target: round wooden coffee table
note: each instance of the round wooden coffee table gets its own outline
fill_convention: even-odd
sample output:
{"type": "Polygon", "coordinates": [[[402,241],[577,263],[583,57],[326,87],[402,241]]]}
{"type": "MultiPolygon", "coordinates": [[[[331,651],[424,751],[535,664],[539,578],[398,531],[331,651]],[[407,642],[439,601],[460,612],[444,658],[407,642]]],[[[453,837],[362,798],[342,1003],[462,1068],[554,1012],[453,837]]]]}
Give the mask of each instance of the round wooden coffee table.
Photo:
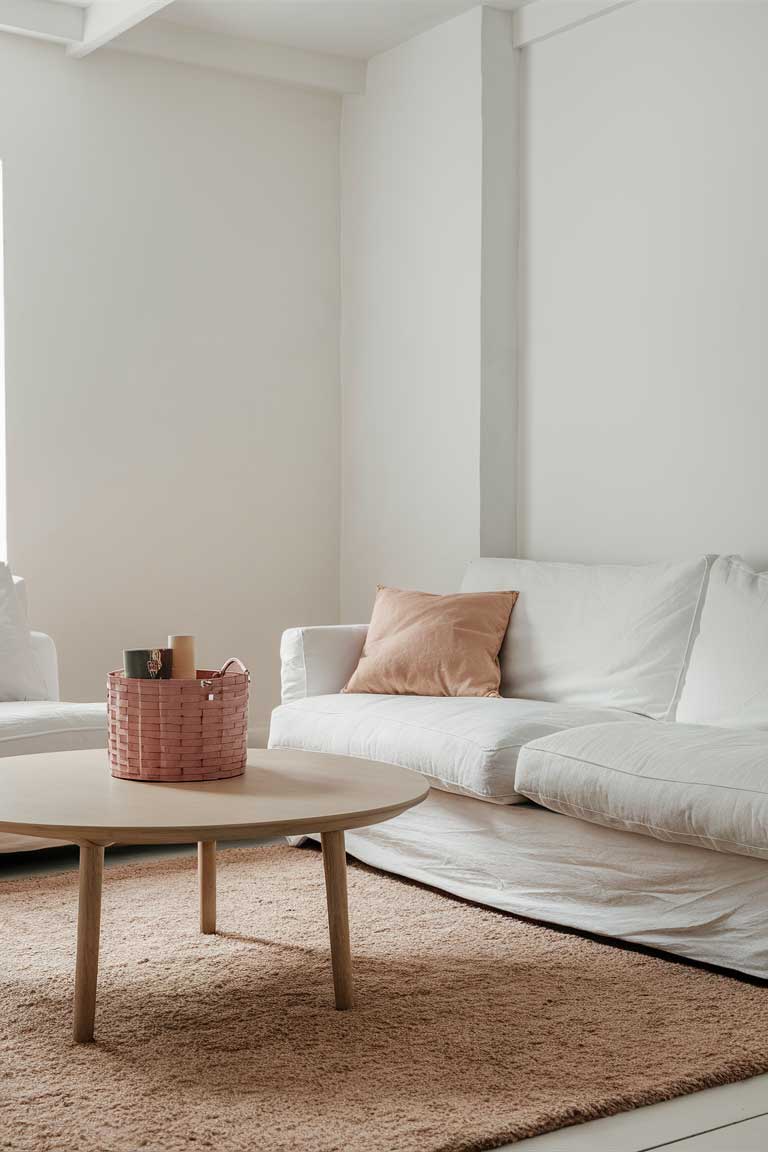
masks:
{"type": "Polygon", "coordinates": [[[336,1008],[347,1009],[354,1004],[348,918],[344,831],[388,820],[425,799],[430,789],[421,777],[403,768],[350,757],[282,749],[250,751],[245,775],[224,781],[189,783],[144,783],[112,778],[104,750],[62,752],[5,758],[0,769],[0,831],[69,841],[80,846],[78,925],[74,1007],[74,1039],[79,1042],[93,1041],[97,982],[104,847],[115,844],[156,844],[197,842],[201,932],[216,932],[216,840],[321,833],[336,1008]]]}

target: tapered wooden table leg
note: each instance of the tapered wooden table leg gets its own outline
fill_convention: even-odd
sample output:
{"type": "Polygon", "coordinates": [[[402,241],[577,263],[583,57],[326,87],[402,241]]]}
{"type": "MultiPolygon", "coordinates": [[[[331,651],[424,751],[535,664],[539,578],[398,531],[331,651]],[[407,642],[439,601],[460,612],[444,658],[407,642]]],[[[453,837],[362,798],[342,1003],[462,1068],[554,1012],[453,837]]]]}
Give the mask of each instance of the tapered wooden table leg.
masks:
{"type": "Polygon", "coordinates": [[[81,844],[80,849],[79,880],[79,904],[78,911],[74,1019],[73,1035],[76,1042],[88,1042],[94,1039],[94,1027],[98,969],[104,848],[89,844],[81,844]]]}
{"type": "Polygon", "coordinates": [[[333,974],[336,1008],[340,1010],[348,1009],[354,1006],[354,1000],[348,914],[345,840],[343,831],[330,831],[321,834],[333,974]]]}
{"type": "Polygon", "coordinates": [[[204,934],[216,934],[216,841],[198,842],[198,871],[199,893],[200,930],[204,934]]]}

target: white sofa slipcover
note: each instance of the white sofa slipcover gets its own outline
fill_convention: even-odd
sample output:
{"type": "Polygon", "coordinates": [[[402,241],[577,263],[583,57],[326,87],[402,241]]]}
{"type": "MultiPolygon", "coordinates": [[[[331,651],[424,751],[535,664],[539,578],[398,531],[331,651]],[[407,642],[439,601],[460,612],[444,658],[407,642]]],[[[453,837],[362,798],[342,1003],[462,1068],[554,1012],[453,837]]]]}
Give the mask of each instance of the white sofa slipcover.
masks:
{"type": "Polygon", "coordinates": [[[434,786],[500,804],[524,802],[514,783],[519,750],[526,742],[560,730],[588,724],[638,720],[634,714],[613,709],[588,708],[540,701],[488,698],[446,698],[337,693],[345,681],[336,684],[337,694],[316,696],[292,701],[274,710],[270,730],[270,747],[289,747],[356,756],[410,768],[426,776],[434,786]]]}
{"type": "Polygon", "coordinates": [[[556,734],[530,743],[520,752],[516,785],[527,798],[551,810],[602,825],[665,840],[766,859],[768,855],[768,731],[736,730],[684,724],[635,723],[624,725],[598,724],[556,734]]]}
{"type": "MultiPolygon", "coordinates": [[[[678,731],[673,722],[706,603],[709,557],[676,565],[613,566],[553,565],[486,559],[469,566],[464,590],[520,589],[502,652],[505,673],[500,701],[340,695],[362,649],[366,626],[292,630],[283,638],[284,703],[274,712],[269,744],[344,751],[416,767],[440,785],[422,806],[383,825],[355,831],[347,837],[347,850],[366,862],[499,908],[670,950],[675,953],[768,978],[768,867],[762,858],[744,855],[726,844],[761,844],[760,836],[741,836],[751,818],[762,828],[762,783],[748,797],[736,788],[751,787],[761,771],[759,741],[745,745],[742,736],[720,733],[724,743],[700,766],[704,776],[670,775],[669,790],[638,762],[631,774],[632,802],[640,804],[647,788],[661,790],[654,800],[681,827],[692,816],[681,843],[551,811],[514,795],[521,781],[533,796],[530,779],[520,776],[537,723],[559,728],[534,742],[549,747],[598,730],[620,757],[641,738],[652,750],[678,731]],[[716,787],[735,773],[742,782],[713,796],[716,787]],[[595,709],[612,717],[587,726],[586,716],[595,709]]],[[[709,746],[718,729],[683,732],[679,725],[679,764],[709,746]]],[[[569,793],[590,770],[580,763],[567,779],[569,793]]]]}
{"type": "Polygon", "coordinates": [[[705,557],[675,564],[615,565],[550,564],[506,559],[479,560],[468,565],[463,590],[522,589],[506,634],[501,656],[503,701],[340,694],[361,656],[367,625],[293,628],[285,632],[281,641],[282,705],[271,717],[270,747],[287,746],[373,758],[421,771],[435,786],[500,803],[520,802],[513,780],[518,750],[528,741],[552,732],[592,723],[631,719],[634,713],[664,717],[674,710],[705,588],[710,559],[705,557]]]}
{"type": "Polygon", "coordinates": [[[768,977],[768,864],[760,859],[673,843],[593,824],[528,804],[500,806],[433,789],[424,803],[391,821],[346,833],[346,851],[366,864],[507,912],[663,950],[764,978],[768,977]]]}

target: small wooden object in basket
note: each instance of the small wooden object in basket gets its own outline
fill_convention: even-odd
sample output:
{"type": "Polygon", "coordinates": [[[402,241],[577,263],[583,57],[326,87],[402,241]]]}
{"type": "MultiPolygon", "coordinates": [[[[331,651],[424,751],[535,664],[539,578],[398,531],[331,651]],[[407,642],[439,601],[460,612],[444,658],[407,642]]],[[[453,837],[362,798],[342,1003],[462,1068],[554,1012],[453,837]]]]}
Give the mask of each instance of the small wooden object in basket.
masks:
{"type": "Polygon", "coordinates": [[[108,679],[108,713],[109,751],[112,775],[123,779],[184,782],[225,779],[243,774],[246,764],[249,673],[241,661],[228,660],[220,671],[198,671],[195,679],[140,680],[124,677],[122,670],[110,673],[108,679]]]}

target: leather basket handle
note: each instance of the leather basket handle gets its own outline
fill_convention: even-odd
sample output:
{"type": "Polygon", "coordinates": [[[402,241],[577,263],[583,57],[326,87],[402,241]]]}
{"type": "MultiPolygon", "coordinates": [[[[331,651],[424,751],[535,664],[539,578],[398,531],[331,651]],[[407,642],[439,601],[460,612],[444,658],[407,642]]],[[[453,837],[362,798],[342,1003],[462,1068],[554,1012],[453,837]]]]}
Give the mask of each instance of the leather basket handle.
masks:
{"type": "Polygon", "coordinates": [[[199,681],[200,685],[205,689],[210,689],[214,679],[223,678],[231,669],[245,675],[250,685],[250,674],[244,663],[237,658],[231,658],[224,663],[219,671],[213,673],[211,677],[199,681]]]}

